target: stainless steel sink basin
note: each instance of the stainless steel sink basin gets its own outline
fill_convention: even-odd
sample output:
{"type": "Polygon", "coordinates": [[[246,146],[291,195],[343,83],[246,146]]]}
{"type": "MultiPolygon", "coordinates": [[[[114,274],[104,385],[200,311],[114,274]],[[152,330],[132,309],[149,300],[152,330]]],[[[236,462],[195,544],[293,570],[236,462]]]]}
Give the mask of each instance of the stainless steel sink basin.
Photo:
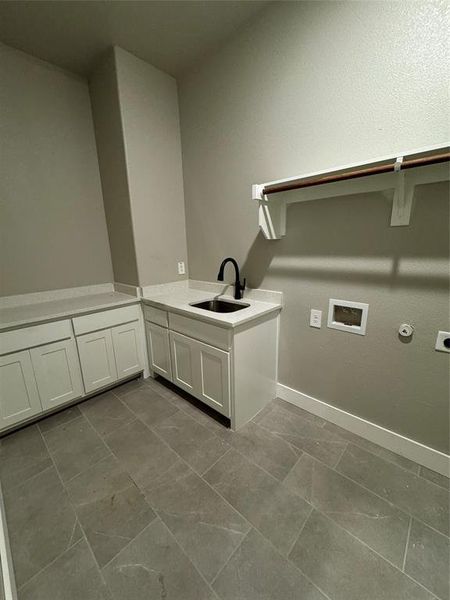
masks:
{"type": "Polygon", "coordinates": [[[227,313],[239,311],[251,305],[244,303],[240,303],[224,300],[216,299],[209,300],[193,303],[190,306],[214,312],[221,313],[227,313]]]}

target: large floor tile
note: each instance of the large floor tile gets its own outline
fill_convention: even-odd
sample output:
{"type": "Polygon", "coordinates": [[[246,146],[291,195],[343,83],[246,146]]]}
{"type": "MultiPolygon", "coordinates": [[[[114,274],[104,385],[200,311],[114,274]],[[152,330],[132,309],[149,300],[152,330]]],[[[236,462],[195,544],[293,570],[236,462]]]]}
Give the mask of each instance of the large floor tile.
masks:
{"type": "Polygon", "coordinates": [[[151,426],[165,419],[179,410],[166,398],[154,391],[151,387],[144,385],[135,390],[128,393],[121,398],[125,405],[138,417],[147,425],[151,426]]]}
{"type": "Polygon", "coordinates": [[[77,526],[76,516],[54,467],[50,467],[23,484],[12,489],[4,494],[8,527],[17,585],[21,586],[63,552],[80,537],[81,532],[77,526]]]}
{"type": "Polygon", "coordinates": [[[409,526],[410,517],[391,504],[368,491],[352,481],[308,455],[303,454],[284,482],[293,491],[297,493],[319,510],[324,513],[397,566],[402,568],[409,526]]]}
{"type": "Polygon", "coordinates": [[[157,477],[168,469],[179,460],[178,456],[169,448],[145,425],[140,420],[136,420],[131,423],[120,428],[105,438],[107,444],[124,468],[138,485],[143,488],[150,484],[157,477]]]}
{"type": "Polygon", "coordinates": [[[226,442],[216,436],[212,430],[198,422],[182,411],[181,410],[167,419],[158,423],[153,428],[157,434],[195,470],[200,473],[204,472],[222,455],[227,451],[229,447],[226,442]]]}
{"type": "Polygon", "coordinates": [[[109,456],[69,482],[67,486],[70,498],[99,565],[103,566],[109,561],[145,527],[154,519],[155,515],[142,494],[128,475],[122,469],[114,457],[109,456]]]}
{"type": "Polygon", "coordinates": [[[110,392],[105,393],[94,397],[80,404],[80,408],[82,412],[96,430],[102,436],[107,435],[122,426],[135,420],[135,416],[116,395],[110,392]]]}
{"type": "Polygon", "coordinates": [[[395,504],[403,510],[423,521],[439,531],[448,534],[449,528],[449,496],[446,490],[413,473],[409,472],[358,447],[350,444],[337,466],[337,470],[395,504]]]}
{"type": "Polygon", "coordinates": [[[420,467],[419,475],[424,478],[441,487],[448,490],[450,487],[450,479],[447,477],[434,471],[423,466],[420,467]]]}
{"type": "Polygon", "coordinates": [[[263,418],[258,421],[258,425],[279,436],[287,442],[300,449],[312,455],[330,466],[335,466],[347,445],[347,442],[340,437],[311,421],[303,418],[286,409],[278,404],[274,404],[271,411],[263,418]]]}
{"type": "Polygon", "coordinates": [[[325,596],[304,577],[287,559],[283,557],[259,534],[253,528],[213,584],[213,587],[223,600],[325,600],[325,596]]]}
{"type": "Polygon", "coordinates": [[[103,574],[115,600],[215,600],[215,596],[177,544],[165,526],[157,519],[138,536],[103,569],[103,574]]]}
{"type": "Polygon", "coordinates": [[[325,428],[328,430],[340,436],[344,439],[384,459],[412,472],[417,473],[418,471],[418,464],[402,456],[380,446],[332,423],[326,421],[325,428]]]}
{"type": "Polygon", "coordinates": [[[109,451],[98,434],[84,417],[81,417],[63,425],[42,434],[43,435],[61,477],[65,481],[69,480],[82,472],[109,454],[109,451]]]}
{"type": "Polygon", "coordinates": [[[6,490],[25,481],[31,477],[41,472],[51,466],[52,462],[41,435],[36,425],[31,425],[23,429],[8,435],[0,439],[0,478],[3,490],[6,490]]]}
{"type": "Polygon", "coordinates": [[[308,520],[290,554],[290,558],[316,585],[334,600],[432,600],[432,596],[404,574],[360,542],[328,518],[315,511],[308,520]]]}
{"type": "Polygon", "coordinates": [[[281,480],[287,475],[298,459],[302,451],[288,443],[278,436],[274,435],[269,431],[258,426],[257,424],[250,422],[243,427],[229,439],[230,444],[252,461],[278,479],[281,480]]]}
{"type": "Polygon", "coordinates": [[[423,524],[413,519],[411,529],[405,565],[405,572],[434,593],[442,600],[448,600],[450,597],[449,581],[450,577],[450,550],[448,537],[442,535],[423,524]]]}
{"type": "Polygon", "coordinates": [[[111,596],[103,581],[88,544],[83,539],[69,549],[35,577],[27,584],[19,590],[19,600],[109,600],[111,596]]]}
{"type": "Polygon", "coordinates": [[[121,384],[121,385],[113,388],[113,392],[120,397],[124,396],[131,392],[135,391],[146,386],[146,379],[145,381],[142,376],[137,378],[136,378],[121,384]]]}
{"type": "Polygon", "coordinates": [[[293,404],[279,398],[273,399],[273,405],[278,406],[304,419],[314,423],[322,428],[328,421],[293,404]]]}
{"type": "Polygon", "coordinates": [[[37,424],[41,432],[46,432],[59,426],[67,423],[81,416],[80,410],[78,406],[72,406],[49,416],[39,421],[37,424]]]}
{"type": "Polygon", "coordinates": [[[146,494],[147,499],[174,535],[193,563],[209,582],[213,579],[229,558],[250,528],[249,524],[234,510],[206,483],[197,475],[191,471],[186,471],[181,475],[156,488],[149,489],[146,494]]]}
{"type": "Polygon", "coordinates": [[[277,480],[249,461],[235,450],[231,450],[208,471],[204,477],[222,496],[244,516],[283,553],[288,552],[311,510],[310,505],[283,485],[277,480]]]}

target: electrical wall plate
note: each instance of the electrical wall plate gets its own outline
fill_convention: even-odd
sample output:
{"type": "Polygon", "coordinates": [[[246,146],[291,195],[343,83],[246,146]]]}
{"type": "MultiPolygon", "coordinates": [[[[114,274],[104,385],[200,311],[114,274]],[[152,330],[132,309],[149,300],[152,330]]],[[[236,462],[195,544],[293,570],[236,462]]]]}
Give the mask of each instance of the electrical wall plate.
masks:
{"type": "Polygon", "coordinates": [[[444,352],[450,353],[450,332],[440,331],[438,331],[438,332],[435,345],[435,350],[439,351],[444,352]]]}
{"type": "Polygon", "coordinates": [[[367,323],[369,304],[357,302],[335,299],[329,299],[329,306],[327,327],[360,335],[365,335],[367,323]]]}

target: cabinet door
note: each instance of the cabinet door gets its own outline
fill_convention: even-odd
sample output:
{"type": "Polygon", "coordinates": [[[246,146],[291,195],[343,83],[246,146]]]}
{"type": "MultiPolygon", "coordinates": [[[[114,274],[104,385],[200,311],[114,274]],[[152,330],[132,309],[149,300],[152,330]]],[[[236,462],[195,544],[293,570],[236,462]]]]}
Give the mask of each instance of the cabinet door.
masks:
{"type": "Polygon", "coordinates": [[[196,341],[190,338],[174,332],[170,331],[169,335],[172,361],[172,381],[180,387],[195,396],[198,394],[198,369],[196,363],[196,341]]]}
{"type": "Polygon", "coordinates": [[[141,330],[139,322],[133,322],[111,328],[118,380],[124,378],[139,372],[143,370],[142,343],[141,334],[141,330]]]}
{"type": "Polygon", "coordinates": [[[95,390],[113,383],[117,380],[117,373],[113,347],[112,336],[110,328],[101,331],[85,334],[77,337],[77,342],[80,359],[83,378],[86,392],[88,393],[95,390]]]}
{"type": "Polygon", "coordinates": [[[168,330],[165,328],[155,324],[146,322],[146,329],[147,343],[149,355],[150,368],[155,372],[172,381],[172,374],[170,353],[169,336],[168,330]]]}
{"type": "Polygon", "coordinates": [[[203,343],[197,341],[197,346],[199,370],[199,381],[198,398],[222,414],[228,417],[230,416],[230,362],[229,353],[203,343]]]}
{"type": "Polygon", "coordinates": [[[39,398],[29,351],[28,350],[0,357],[0,429],[5,428],[42,412],[42,407],[39,398]]]}
{"type": "Polygon", "coordinates": [[[67,339],[60,342],[56,342],[32,349],[30,352],[41,402],[43,410],[50,409],[66,402],[83,396],[83,389],[78,357],[74,339],[67,339]]]}

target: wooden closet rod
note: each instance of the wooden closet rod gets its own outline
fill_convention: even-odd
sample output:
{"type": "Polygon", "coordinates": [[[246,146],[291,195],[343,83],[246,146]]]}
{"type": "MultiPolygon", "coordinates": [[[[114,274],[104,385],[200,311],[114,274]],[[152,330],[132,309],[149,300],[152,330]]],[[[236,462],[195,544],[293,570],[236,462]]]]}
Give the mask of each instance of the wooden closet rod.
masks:
{"type": "MultiPolygon", "coordinates": [[[[392,172],[396,170],[397,161],[387,164],[385,163],[368,167],[363,167],[352,170],[339,172],[339,171],[328,174],[305,178],[299,178],[288,181],[265,185],[262,191],[264,195],[304,188],[329,183],[353,179],[370,175],[392,172]]],[[[405,156],[403,161],[398,165],[400,170],[440,163],[450,161],[450,151],[433,154],[428,154],[424,156],[409,159],[405,156]]]]}

